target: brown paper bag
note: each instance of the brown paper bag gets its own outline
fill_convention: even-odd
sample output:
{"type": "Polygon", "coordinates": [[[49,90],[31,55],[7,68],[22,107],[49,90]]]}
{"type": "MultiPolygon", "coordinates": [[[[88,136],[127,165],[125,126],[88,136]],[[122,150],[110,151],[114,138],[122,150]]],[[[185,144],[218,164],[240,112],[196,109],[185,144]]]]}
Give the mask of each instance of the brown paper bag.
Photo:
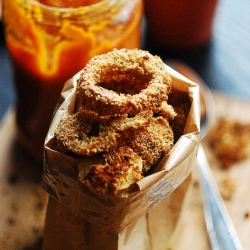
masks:
{"type": "Polygon", "coordinates": [[[128,249],[153,250],[167,249],[179,217],[190,180],[190,174],[195,163],[198,148],[200,112],[199,103],[199,87],[194,83],[167,66],[166,70],[171,74],[173,81],[173,96],[175,101],[182,103],[182,99],[188,98],[191,103],[191,107],[183,134],[174,145],[170,152],[160,163],[152,174],[137,182],[134,188],[122,191],[115,195],[109,195],[101,196],[79,184],[77,163],[75,158],[53,150],[54,131],[62,116],[73,113],[75,104],[77,80],[81,72],[77,74],[65,84],[60,105],[54,117],[45,142],[44,179],[44,188],[50,195],[46,218],[44,237],[44,249],[48,250],[67,249],[73,250],[77,249],[88,250],[124,250],[128,249]]]}

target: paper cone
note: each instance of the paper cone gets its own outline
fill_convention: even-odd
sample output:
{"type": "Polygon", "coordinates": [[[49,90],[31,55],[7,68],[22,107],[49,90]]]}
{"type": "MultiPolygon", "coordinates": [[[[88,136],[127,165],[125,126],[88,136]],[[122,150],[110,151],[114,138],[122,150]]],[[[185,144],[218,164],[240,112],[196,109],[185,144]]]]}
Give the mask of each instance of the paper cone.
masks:
{"type": "Polygon", "coordinates": [[[190,179],[189,177],[196,160],[199,140],[200,113],[199,96],[199,86],[178,73],[166,65],[166,69],[170,74],[173,80],[172,93],[169,97],[169,104],[181,103],[188,100],[191,105],[183,134],[174,145],[170,151],[160,163],[152,174],[137,182],[133,189],[124,190],[115,195],[109,194],[102,196],[84,186],[78,182],[78,171],[76,159],[68,155],[53,150],[54,132],[60,120],[64,115],[74,113],[77,81],[81,73],[76,74],[73,78],[66,82],[59,107],[56,112],[47,136],[45,143],[44,178],[44,188],[50,195],[49,203],[47,211],[44,241],[44,250],[68,249],[73,250],[78,249],[89,250],[100,249],[117,250],[136,249],[144,250],[148,249],[155,250],[167,249],[167,245],[171,238],[179,218],[190,179]]]}

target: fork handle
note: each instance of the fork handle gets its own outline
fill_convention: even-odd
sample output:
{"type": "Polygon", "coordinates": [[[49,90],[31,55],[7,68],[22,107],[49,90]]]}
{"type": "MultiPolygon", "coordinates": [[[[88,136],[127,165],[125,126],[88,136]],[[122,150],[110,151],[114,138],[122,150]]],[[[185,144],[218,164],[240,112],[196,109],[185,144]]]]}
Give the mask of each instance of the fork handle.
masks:
{"type": "Polygon", "coordinates": [[[200,144],[197,157],[197,166],[199,171],[200,181],[200,186],[202,194],[202,198],[206,225],[211,247],[212,250],[243,250],[243,248],[237,234],[229,214],[227,210],[218,188],[214,179],[203,148],[201,144],[200,144]]]}

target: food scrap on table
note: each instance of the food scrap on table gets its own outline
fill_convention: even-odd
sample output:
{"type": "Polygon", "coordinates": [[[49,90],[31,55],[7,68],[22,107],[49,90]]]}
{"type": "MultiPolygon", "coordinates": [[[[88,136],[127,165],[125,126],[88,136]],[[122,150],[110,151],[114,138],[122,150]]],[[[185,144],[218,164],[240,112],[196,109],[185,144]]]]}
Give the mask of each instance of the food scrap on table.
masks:
{"type": "Polygon", "coordinates": [[[219,188],[221,195],[224,200],[231,200],[231,199],[236,188],[236,183],[234,179],[229,177],[225,177],[227,178],[222,179],[219,184],[219,188]]]}
{"type": "Polygon", "coordinates": [[[248,211],[244,213],[244,218],[247,219],[249,218],[249,212],[248,211]]]}
{"type": "Polygon", "coordinates": [[[244,124],[241,122],[231,119],[221,118],[215,126],[211,131],[209,138],[209,145],[214,154],[219,161],[222,169],[226,169],[230,167],[234,164],[250,156],[250,124],[244,124]]]}

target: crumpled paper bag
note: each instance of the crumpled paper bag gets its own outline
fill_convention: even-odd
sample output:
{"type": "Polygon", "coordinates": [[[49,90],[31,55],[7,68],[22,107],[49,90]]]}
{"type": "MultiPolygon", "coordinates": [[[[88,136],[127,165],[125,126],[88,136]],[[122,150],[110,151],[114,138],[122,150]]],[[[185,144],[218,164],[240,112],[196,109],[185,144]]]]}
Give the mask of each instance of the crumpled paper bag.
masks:
{"type": "Polygon", "coordinates": [[[177,224],[190,180],[190,174],[195,164],[199,141],[200,115],[199,86],[166,65],[166,69],[171,75],[173,82],[172,90],[173,94],[169,97],[169,103],[174,102],[181,103],[186,99],[190,101],[191,106],[183,134],[174,145],[169,154],[164,157],[152,174],[137,182],[132,189],[120,191],[117,195],[108,194],[101,196],[90,190],[78,182],[78,170],[76,158],[53,150],[54,131],[63,115],[74,113],[76,94],[77,80],[82,72],[77,73],[73,78],[67,81],[63,90],[59,106],[56,112],[45,141],[44,172],[44,188],[50,195],[47,211],[44,235],[44,249],[49,250],[63,249],[104,250],[123,250],[130,249],[147,250],[157,250],[166,249],[177,224]]]}

